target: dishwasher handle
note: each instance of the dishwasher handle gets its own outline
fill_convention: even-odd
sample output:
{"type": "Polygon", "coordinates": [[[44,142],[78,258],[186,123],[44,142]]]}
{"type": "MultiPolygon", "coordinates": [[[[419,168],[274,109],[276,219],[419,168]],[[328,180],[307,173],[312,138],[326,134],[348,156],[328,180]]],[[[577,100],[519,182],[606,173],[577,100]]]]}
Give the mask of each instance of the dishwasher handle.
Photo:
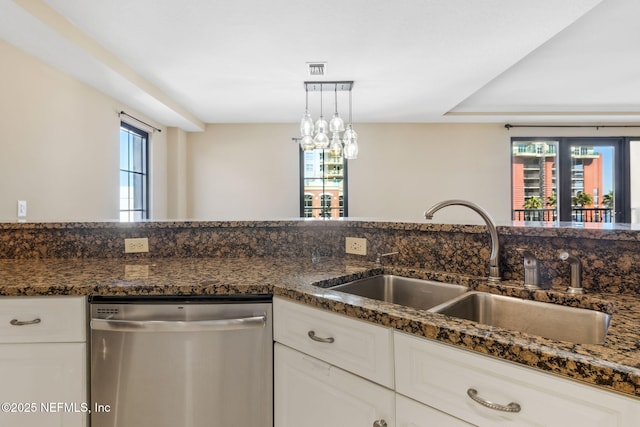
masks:
{"type": "Polygon", "coordinates": [[[91,329],[96,330],[122,332],[204,332],[219,331],[238,330],[262,327],[266,326],[266,315],[239,318],[191,321],[166,321],[146,320],[140,321],[124,320],[102,319],[91,319],[91,329]]]}

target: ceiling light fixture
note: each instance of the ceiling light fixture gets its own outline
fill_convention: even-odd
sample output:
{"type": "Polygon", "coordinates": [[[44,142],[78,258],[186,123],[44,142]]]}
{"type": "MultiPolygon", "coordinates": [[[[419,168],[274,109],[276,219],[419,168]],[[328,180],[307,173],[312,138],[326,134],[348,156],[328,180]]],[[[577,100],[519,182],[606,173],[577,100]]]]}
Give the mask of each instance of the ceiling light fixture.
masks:
{"type": "Polygon", "coordinates": [[[329,81],[325,82],[304,82],[305,90],[305,112],[300,123],[300,130],[301,136],[300,145],[303,150],[324,149],[328,148],[332,156],[339,156],[344,155],[345,160],[357,159],[358,152],[357,133],[353,130],[352,119],[352,95],[353,81],[329,81]],[[344,121],[338,113],[338,91],[349,91],[349,120],[345,129],[344,121]],[[323,95],[324,91],[334,91],[334,115],[329,123],[323,118],[323,95]],[[314,92],[320,92],[320,117],[314,125],[309,109],[309,91],[314,92]],[[330,131],[331,139],[327,136],[330,131]]]}

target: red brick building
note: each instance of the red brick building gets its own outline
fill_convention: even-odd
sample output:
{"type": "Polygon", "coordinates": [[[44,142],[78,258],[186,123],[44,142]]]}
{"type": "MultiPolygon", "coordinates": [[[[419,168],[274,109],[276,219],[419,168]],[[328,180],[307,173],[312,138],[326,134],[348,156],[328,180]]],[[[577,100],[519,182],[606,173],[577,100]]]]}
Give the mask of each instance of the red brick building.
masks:
{"type": "MultiPolygon", "coordinates": [[[[517,210],[524,209],[527,200],[536,197],[542,201],[542,208],[555,208],[555,195],[557,191],[557,183],[556,166],[557,152],[556,145],[542,142],[528,142],[520,144],[514,144],[512,160],[512,209],[517,210]]],[[[603,195],[603,175],[602,154],[597,153],[593,147],[574,147],[572,153],[571,187],[572,197],[576,196],[580,191],[592,196],[593,204],[584,207],[602,207],[603,195]]]]}

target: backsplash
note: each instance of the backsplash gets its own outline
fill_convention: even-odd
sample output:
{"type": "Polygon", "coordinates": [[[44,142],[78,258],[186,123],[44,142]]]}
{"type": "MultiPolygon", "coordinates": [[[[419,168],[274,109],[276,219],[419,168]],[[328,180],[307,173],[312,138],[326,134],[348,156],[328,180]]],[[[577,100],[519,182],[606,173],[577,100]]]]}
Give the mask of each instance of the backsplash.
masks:
{"type": "MultiPolygon", "coordinates": [[[[344,220],[301,220],[276,221],[169,222],[123,223],[0,223],[0,258],[23,259],[46,258],[115,258],[129,260],[159,257],[309,257],[314,249],[320,256],[362,260],[362,256],[345,254],[345,237],[365,237],[368,243],[368,254],[365,258],[373,263],[376,253],[400,252],[382,259],[382,264],[474,276],[487,276],[490,251],[490,239],[484,226],[344,220]],[[150,253],[124,254],[124,238],[148,237],[150,253]]],[[[566,250],[581,259],[585,289],[597,292],[640,294],[640,231],[620,229],[611,230],[544,227],[515,227],[498,227],[501,249],[500,264],[503,280],[523,281],[522,249],[528,249],[539,259],[542,281],[560,289],[569,285],[569,264],[558,259],[559,252],[566,250]]]]}

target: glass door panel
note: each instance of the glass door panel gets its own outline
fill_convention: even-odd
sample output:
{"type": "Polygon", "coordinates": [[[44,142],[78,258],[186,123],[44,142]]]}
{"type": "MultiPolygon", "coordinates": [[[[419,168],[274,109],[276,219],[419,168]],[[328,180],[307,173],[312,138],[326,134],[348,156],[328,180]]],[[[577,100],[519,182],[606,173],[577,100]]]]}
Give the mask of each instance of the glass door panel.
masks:
{"type": "Polygon", "coordinates": [[[631,221],[629,190],[637,189],[632,198],[634,216],[633,222],[640,222],[640,155],[640,138],[629,140],[622,137],[579,137],[539,138],[514,137],[511,142],[512,186],[512,219],[518,221],[553,221],[583,223],[622,223],[631,221]]]}
{"type": "Polygon", "coordinates": [[[599,222],[610,223],[615,222],[615,197],[616,175],[615,171],[616,157],[616,146],[603,143],[593,144],[571,143],[570,148],[571,158],[570,185],[571,221],[580,223],[589,222],[599,222]]]}
{"type": "Polygon", "coordinates": [[[640,223],[640,139],[636,140],[630,140],[630,198],[631,216],[630,221],[634,224],[640,223]]]}
{"type": "Polygon", "coordinates": [[[556,175],[557,167],[557,153],[558,141],[548,140],[514,140],[512,144],[512,219],[518,221],[556,221],[558,216],[556,175]]]}

